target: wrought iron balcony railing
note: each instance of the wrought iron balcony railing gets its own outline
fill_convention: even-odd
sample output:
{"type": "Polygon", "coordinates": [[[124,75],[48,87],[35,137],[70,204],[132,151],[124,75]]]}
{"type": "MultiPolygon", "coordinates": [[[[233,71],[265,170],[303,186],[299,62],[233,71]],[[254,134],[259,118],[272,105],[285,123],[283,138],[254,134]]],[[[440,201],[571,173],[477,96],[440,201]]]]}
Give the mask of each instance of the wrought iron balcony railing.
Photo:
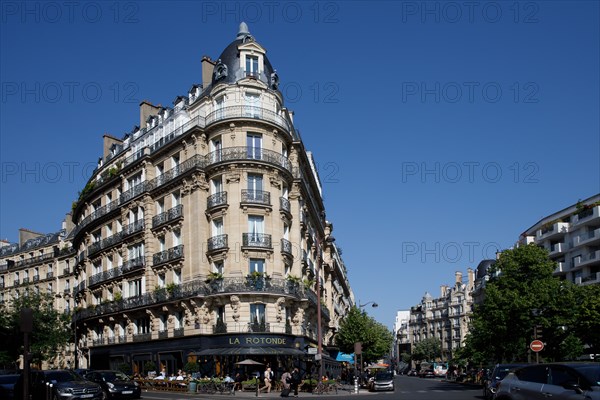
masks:
{"type": "Polygon", "coordinates": [[[260,322],[254,321],[256,322],[252,322],[248,323],[248,332],[251,333],[266,333],[270,332],[270,324],[265,322],[260,322]]]}
{"type": "Polygon", "coordinates": [[[291,130],[287,120],[280,115],[270,110],[265,109],[261,107],[245,105],[241,105],[239,106],[232,106],[219,108],[208,114],[206,118],[206,126],[222,120],[237,118],[249,118],[263,120],[274,124],[288,131],[291,130]]]}
{"type": "Polygon", "coordinates": [[[213,251],[227,248],[228,246],[228,241],[227,234],[224,234],[220,235],[214,236],[208,239],[208,241],[207,245],[208,251],[213,251]]]}
{"type": "Polygon", "coordinates": [[[227,147],[208,153],[207,158],[208,165],[211,165],[223,162],[252,160],[261,161],[283,168],[291,172],[291,165],[287,157],[280,153],[271,150],[248,146],[239,146],[235,147],[227,147]]]}
{"type": "Polygon", "coordinates": [[[183,258],[183,244],[178,246],[174,247],[164,251],[157,253],[153,255],[153,265],[158,265],[178,259],[183,258]]]}
{"type": "Polygon", "coordinates": [[[281,241],[281,252],[285,253],[289,255],[292,255],[292,244],[289,240],[282,238],[281,241]]]}
{"type": "Polygon", "coordinates": [[[226,191],[222,191],[209,196],[208,195],[207,202],[207,209],[210,209],[227,204],[227,193],[226,191]]]}
{"type": "Polygon", "coordinates": [[[271,205],[270,198],[270,192],[267,191],[243,189],[241,192],[241,199],[242,203],[248,203],[266,205],[271,205]]]}
{"type": "Polygon", "coordinates": [[[152,227],[155,228],[164,224],[175,220],[183,216],[183,205],[181,204],[172,208],[165,212],[161,213],[157,215],[152,218],[152,227]]]}
{"type": "Polygon", "coordinates": [[[271,235],[262,233],[243,233],[242,242],[242,246],[248,247],[252,247],[270,249],[272,248],[271,235]]]}
{"type": "Polygon", "coordinates": [[[290,203],[288,199],[283,197],[280,197],[280,210],[288,213],[291,214],[291,208],[290,203]]]}

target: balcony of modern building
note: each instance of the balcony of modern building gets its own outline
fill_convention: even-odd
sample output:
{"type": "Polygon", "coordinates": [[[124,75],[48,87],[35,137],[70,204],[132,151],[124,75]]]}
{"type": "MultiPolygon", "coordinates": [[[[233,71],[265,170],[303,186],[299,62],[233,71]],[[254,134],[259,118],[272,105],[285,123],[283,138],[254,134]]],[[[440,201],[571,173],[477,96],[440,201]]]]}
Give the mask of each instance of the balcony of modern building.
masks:
{"type": "Polygon", "coordinates": [[[600,205],[595,205],[584,209],[575,214],[573,220],[573,226],[584,226],[590,224],[596,224],[600,223],[600,205]]]}
{"type": "Polygon", "coordinates": [[[551,257],[555,257],[564,254],[567,250],[568,246],[563,242],[557,242],[559,243],[554,243],[550,245],[549,250],[549,256],[551,257]]]}
{"type": "Polygon", "coordinates": [[[574,247],[581,246],[588,246],[600,244],[600,227],[598,228],[592,229],[585,231],[574,237],[573,242],[574,247]]]}
{"type": "Polygon", "coordinates": [[[551,222],[546,224],[536,232],[536,243],[549,239],[556,239],[565,235],[569,230],[570,224],[567,222],[551,222]]]}
{"type": "Polygon", "coordinates": [[[600,250],[593,250],[589,252],[573,258],[573,270],[578,270],[586,266],[591,266],[596,264],[600,265],[600,250]]]}

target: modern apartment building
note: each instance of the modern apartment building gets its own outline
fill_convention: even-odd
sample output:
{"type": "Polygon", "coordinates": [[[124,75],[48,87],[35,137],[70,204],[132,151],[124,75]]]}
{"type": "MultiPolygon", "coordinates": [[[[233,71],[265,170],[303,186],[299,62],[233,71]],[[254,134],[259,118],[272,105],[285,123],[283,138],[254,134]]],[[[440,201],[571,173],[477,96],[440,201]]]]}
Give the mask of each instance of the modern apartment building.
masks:
{"type": "Polygon", "coordinates": [[[469,328],[470,315],[472,311],[472,294],[474,287],[474,272],[470,267],[467,271],[467,282],[463,284],[463,275],[460,271],[455,273],[455,282],[453,286],[441,285],[440,297],[436,298],[426,292],[420,303],[410,308],[410,318],[408,324],[408,337],[412,348],[423,339],[434,338],[440,340],[442,353],[441,361],[447,361],[452,358],[453,351],[462,346],[469,328]]]}
{"type": "Polygon", "coordinates": [[[320,179],[311,153],[306,150],[278,88],[279,78],[266,55],[266,51],[241,23],[238,34],[217,59],[202,58],[202,84],[193,84],[186,95],[176,96],[172,107],[156,106],[147,101],[141,102],[139,125],[121,138],[105,135],[102,154],[95,171],[72,208],[73,228],[31,244],[10,245],[1,255],[3,298],[27,287],[56,291],[58,308],[73,311],[76,343],[72,360],[78,367],[115,368],[125,362],[135,371],[143,373],[149,361],[171,373],[189,362],[199,362],[203,374],[230,372],[235,362],[251,354],[277,369],[304,362],[307,347],[317,346],[320,324],[324,349],[335,345],[335,330],[354,302],[344,263],[333,236],[333,224],[326,219],[320,179]],[[40,278],[35,285],[23,286],[23,278],[34,275],[37,267],[40,278]]]}
{"type": "Polygon", "coordinates": [[[548,250],[550,258],[558,263],[554,274],[561,279],[565,279],[578,284],[600,284],[600,193],[543,218],[520,235],[518,243],[525,244],[534,243],[548,250]]]}

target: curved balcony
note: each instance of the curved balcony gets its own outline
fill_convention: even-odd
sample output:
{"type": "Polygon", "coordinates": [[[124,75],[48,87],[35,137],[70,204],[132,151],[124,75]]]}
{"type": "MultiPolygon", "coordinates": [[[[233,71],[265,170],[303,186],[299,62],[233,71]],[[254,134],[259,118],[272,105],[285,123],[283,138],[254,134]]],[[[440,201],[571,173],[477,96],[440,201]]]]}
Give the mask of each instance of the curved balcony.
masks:
{"type": "Polygon", "coordinates": [[[227,234],[222,234],[224,235],[220,235],[214,236],[208,239],[207,244],[207,248],[209,252],[216,251],[229,248],[228,247],[228,238],[227,234]]]}
{"type": "Polygon", "coordinates": [[[197,280],[182,284],[176,287],[172,291],[168,291],[160,289],[150,293],[146,293],[142,295],[118,300],[92,307],[77,311],[74,317],[77,320],[115,313],[151,306],[158,304],[171,302],[186,298],[195,297],[206,293],[206,284],[197,280]]]}
{"type": "Polygon", "coordinates": [[[231,277],[212,280],[207,283],[206,290],[207,295],[242,293],[252,293],[261,292],[282,295],[287,295],[299,299],[304,298],[304,291],[302,286],[296,283],[286,280],[288,279],[260,277],[253,278],[247,277],[231,277]]]}
{"type": "Polygon", "coordinates": [[[183,205],[181,204],[172,208],[167,211],[154,216],[152,219],[152,227],[153,229],[158,227],[169,222],[175,221],[183,216],[183,205]]]}
{"type": "Polygon", "coordinates": [[[293,255],[292,250],[292,244],[289,240],[282,238],[281,241],[281,252],[288,255],[293,255]]]}
{"type": "Polygon", "coordinates": [[[232,119],[246,118],[256,120],[260,120],[268,122],[281,128],[288,132],[290,131],[290,126],[287,120],[280,115],[270,110],[261,107],[245,105],[240,105],[238,106],[231,106],[225,107],[215,110],[208,114],[205,121],[207,129],[211,125],[217,122],[232,119]]]}
{"type": "Polygon", "coordinates": [[[88,287],[89,287],[117,278],[144,267],[144,262],[143,257],[139,257],[132,260],[127,261],[123,266],[118,267],[107,270],[96,274],[92,276],[88,279],[88,287]]]}
{"type": "Polygon", "coordinates": [[[280,197],[279,199],[280,207],[280,211],[285,213],[291,216],[291,207],[290,203],[288,199],[284,197],[280,197]]]}
{"type": "Polygon", "coordinates": [[[244,204],[255,204],[267,206],[271,206],[270,197],[270,192],[261,190],[257,190],[243,189],[241,192],[241,202],[244,204]]]}
{"type": "Polygon", "coordinates": [[[272,249],[272,243],[270,234],[258,233],[243,233],[242,238],[242,247],[249,247],[265,249],[272,249]]]}
{"type": "Polygon", "coordinates": [[[211,210],[218,207],[222,207],[227,205],[227,193],[226,191],[222,191],[209,196],[208,195],[207,202],[207,210],[211,210]]]}
{"type": "Polygon", "coordinates": [[[243,161],[253,160],[254,161],[264,162],[284,169],[291,173],[291,165],[287,157],[280,153],[271,150],[247,146],[236,146],[234,147],[227,147],[208,153],[207,158],[207,167],[224,162],[243,161]]]}

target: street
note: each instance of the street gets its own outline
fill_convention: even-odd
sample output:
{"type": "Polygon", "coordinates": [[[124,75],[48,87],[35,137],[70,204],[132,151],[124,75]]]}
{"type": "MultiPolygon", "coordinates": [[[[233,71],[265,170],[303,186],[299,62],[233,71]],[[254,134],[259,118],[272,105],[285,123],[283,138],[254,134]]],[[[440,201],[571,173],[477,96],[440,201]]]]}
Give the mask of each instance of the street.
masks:
{"type": "MultiPolygon", "coordinates": [[[[314,395],[301,392],[298,398],[312,399],[333,398],[373,399],[377,397],[390,400],[396,399],[449,400],[465,400],[482,399],[482,389],[478,386],[470,386],[442,381],[438,379],[425,379],[416,377],[398,376],[395,378],[396,390],[393,392],[386,392],[372,393],[362,389],[359,394],[347,393],[340,392],[336,395],[314,395]]],[[[214,399],[230,397],[225,395],[204,395],[184,393],[149,392],[145,392],[141,395],[143,399],[163,400],[187,400],[195,398],[208,399],[214,399]]],[[[235,398],[249,399],[258,397],[248,392],[241,393],[237,392],[235,398]]],[[[278,393],[270,393],[272,394],[261,393],[258,398],[280,398],[278,393]]]]}

